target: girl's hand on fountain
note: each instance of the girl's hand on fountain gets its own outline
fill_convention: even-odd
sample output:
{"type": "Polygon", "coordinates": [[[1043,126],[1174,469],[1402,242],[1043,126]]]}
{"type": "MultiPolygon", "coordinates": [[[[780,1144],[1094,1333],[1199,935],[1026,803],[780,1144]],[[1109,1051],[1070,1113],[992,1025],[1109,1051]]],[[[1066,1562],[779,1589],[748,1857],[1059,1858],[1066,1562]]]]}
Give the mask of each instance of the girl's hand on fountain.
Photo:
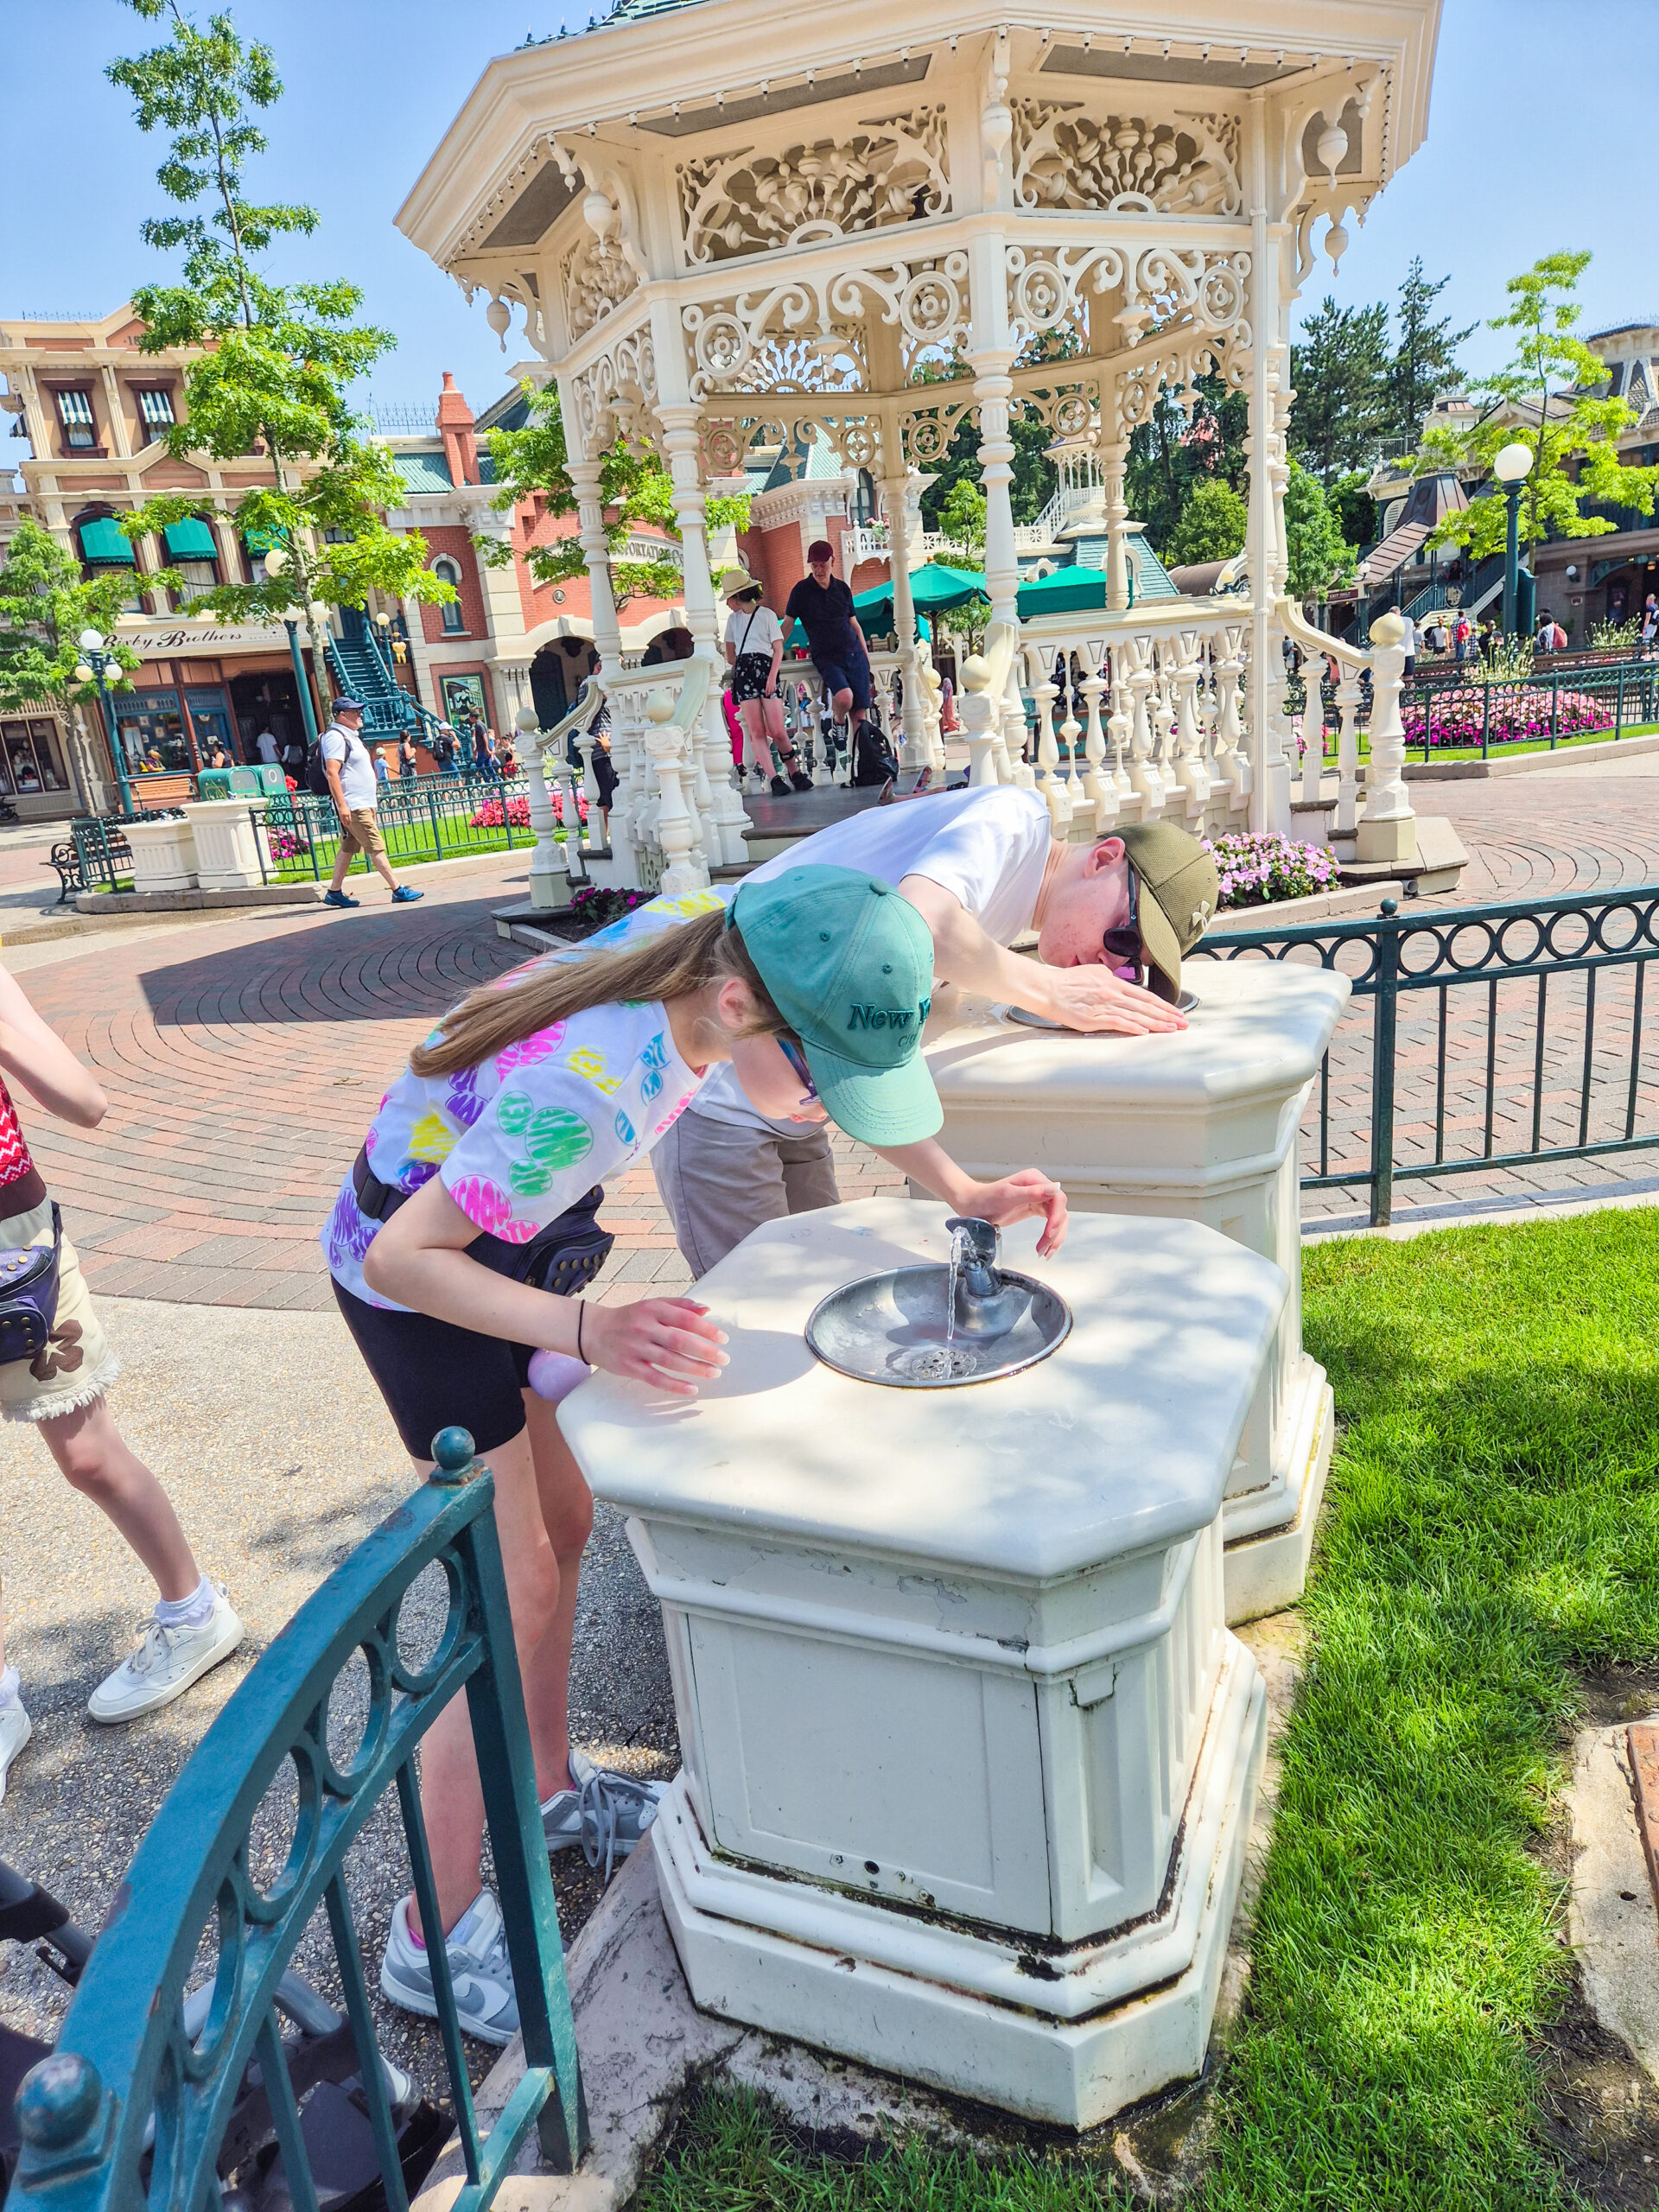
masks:
{"type": "Polygon", "coordinates": [[[976,1185],[957,1205],[957,1210],[1004,1228],[1032,1217],[1044,1216],[1046,1224],[1036,1247],[1039,1256],[1047,1257],[1058,1251],[1065,1240],[1068,1225],[1068,1206],[1065,1190],[1039,1170],[1021,1170],[994,1183],[976,1185]]]}
{"type": "Polygon", "coordinates": [[[709,1308],[688,1299],[651,1299],[620,1308],[585,1305],[583,1350],[586,1357],[605,1371],[645,1381],[674,1395],[694,1397],[698,1384],[713,1381],[728,1357],[720,1348],[728,1338],[709,1316],[709,1308]]]}

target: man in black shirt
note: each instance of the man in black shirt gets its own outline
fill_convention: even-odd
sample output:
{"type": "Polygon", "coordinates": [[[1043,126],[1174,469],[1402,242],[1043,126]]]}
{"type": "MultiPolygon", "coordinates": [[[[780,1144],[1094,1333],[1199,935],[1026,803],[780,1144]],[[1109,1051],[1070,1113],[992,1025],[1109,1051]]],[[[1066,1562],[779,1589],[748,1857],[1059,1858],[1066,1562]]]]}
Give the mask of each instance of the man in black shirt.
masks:
{"type": "Polygon", "coordinates": [[[855,758],[857,733],[872,701],[872,679],[864,637],[855,618],[853,597],[846,582],[833,575],[833,549],[827,541],[817,541],[808,550],[809,575],[792,588],[785,610],[785,626],[798,620],[806,634],[810,658],[820,676],[836,721],[848,723],[850,747],[855,758]]]}

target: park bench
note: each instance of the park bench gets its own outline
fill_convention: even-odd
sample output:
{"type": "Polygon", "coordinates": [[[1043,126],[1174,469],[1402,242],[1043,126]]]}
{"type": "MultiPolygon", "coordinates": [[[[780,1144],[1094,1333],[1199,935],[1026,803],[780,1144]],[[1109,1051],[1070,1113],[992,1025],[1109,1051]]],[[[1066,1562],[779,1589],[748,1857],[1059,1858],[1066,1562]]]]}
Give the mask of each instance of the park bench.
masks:
{"type": "MultiPolygon", "coordinates": [[[[86,879],[83,854],[79,843],[73,838],[53,845],[47,865],[57,872],[60,886],[58,905],[65,902],[73,893],[86,891],[92,887],[86,879]]],[[[104,845],[113,867],[130,868],[132,856],[130,844],[118,826],[105,824],[104,845]]]]}

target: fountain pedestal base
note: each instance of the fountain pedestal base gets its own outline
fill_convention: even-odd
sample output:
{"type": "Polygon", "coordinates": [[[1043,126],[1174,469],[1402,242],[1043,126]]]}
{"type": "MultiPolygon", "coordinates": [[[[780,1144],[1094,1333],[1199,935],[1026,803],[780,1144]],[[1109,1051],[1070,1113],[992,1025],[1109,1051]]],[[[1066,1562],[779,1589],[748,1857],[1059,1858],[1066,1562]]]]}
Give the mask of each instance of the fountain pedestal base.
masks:
{"type": "Polygon", "coordinates": [[[1255,1663],[1224,1625],[1221,1510],[1226,1481],[1283,1315],[1288,1286],[1275,1264],[1193,1223],[1081,1216],[1055,1259],[1037,1259],[1033,1224],[1007,1232],[1003,1259],[1065,1300],[1073,1326],[1046,1357],[995,1381],[942,1389],[883,1388],[821,1364],[799,1333],[819,1301],[846,1282],[949,1259],[944,1208],[880,1198],[769,1223],[702,1281],[698,1293],[729,1333],[730,1364],[695,1403],[654,1398],[645,1386],[599,1376],[563,1402],[560,1423],[595,1492],[629,1510],[628,1534],[663,1611],[684,1767],[659,1818],[656,1849],[666,1912],[695,1998],[707,2008],[1039,2119],[1084,2128],[1202,2064],[1259,1771],[1264,1707],[1255,1663]]]}

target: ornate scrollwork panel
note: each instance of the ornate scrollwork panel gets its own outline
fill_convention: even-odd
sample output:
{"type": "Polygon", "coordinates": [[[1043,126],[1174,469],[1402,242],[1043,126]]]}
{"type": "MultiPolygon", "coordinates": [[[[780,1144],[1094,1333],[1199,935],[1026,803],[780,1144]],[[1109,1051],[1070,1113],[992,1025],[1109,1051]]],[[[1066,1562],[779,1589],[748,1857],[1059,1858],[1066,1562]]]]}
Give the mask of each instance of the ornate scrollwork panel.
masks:
{"type": "Polygon", "coordinates": [[[1243,319],[1249,263],[1249,254],[1157,244],[1135,251],[1113,245],[1020,245],[1007,248],[1009,318],[1020,344],[1056,332],[1064,332],[1091,353],[1103,354],[1137,344],[1147,328],[1189,320],[1213,331],[1234,328],[1243,319]],[[1103,304],[1108,296],[1119,296],[1120,305],[1107,317],[1103,304]]]}
{"type": "Polygon", "coordinates": [[[785,247],[820,243],[944,213],[951,206],[944,110],[928,105],[890,118],[859,124],[846,138],[826,137],[768,153],[748,147],[681,162],[677,172],[683,245],[689,262],[696,266],[785,247]]]}
{"type": "Polygon", "coordinates": [[[916,261],[798,276],[711,302],[690,304],[682,310],[692,396],[699,400],[714,390],[771,390],[766,365],[767,346],[808,349],[839,372],[839,390],[867,389],[862,330],[872,320],[899,327],[906,372],[923,354],[950,355],[965,344],[969,327],[969,266],[966,253],[952,251],[916,261]]]}
{"type": "Polygon", "coordinates": [[[1078,103],[1016,98],[1012,103],[1014,183],[1016,205],[1027,209],[1061,208],[1118,213],[1233,216],[1243,207],[1238,171],[1240,126],[1236,117],[1178,112],[1170,118],[1089,115],[1078,103]]]}
{"type": "Polygon", "coordinates": [[[596,456],[619,434],[637,449],[656,448],[658,431],[654,411],[659,396],[653,343],[649,329],[639,328],[624,336],[572,378],[579,435],[584,452],[596,456]]]}

